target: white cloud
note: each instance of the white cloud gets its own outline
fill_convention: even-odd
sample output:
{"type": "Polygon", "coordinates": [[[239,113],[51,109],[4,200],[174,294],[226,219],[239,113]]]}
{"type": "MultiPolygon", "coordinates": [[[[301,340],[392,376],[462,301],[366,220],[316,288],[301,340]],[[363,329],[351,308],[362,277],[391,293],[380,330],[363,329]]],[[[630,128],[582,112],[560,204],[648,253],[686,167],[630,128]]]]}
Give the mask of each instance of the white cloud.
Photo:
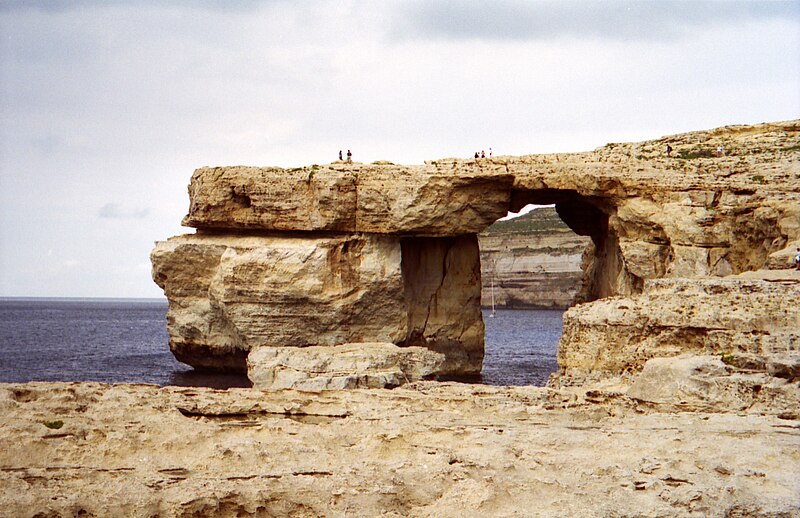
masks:
{"type": "Polygon", "coordinates": [[[486,39],[511,40],[550,40],[561,37],[616,40],[627,42],[638,40],[666,40],[678,38],[699,27],[706,29],[716,25],[739,24],[743,21],[780,18],[800,20],[800,4],[787,0],[766,2],[762,0],[715,1],[679,0],[642,1],[632,0],[607,0],[600,2],[584,2],[553,0],[497,0],[490,2],[474,0],[442,1],[417,1],[404,2],[401,12],[405,15],[396,20],[395,34],[401,37],[427,37],[465,40],[486,39]]]}

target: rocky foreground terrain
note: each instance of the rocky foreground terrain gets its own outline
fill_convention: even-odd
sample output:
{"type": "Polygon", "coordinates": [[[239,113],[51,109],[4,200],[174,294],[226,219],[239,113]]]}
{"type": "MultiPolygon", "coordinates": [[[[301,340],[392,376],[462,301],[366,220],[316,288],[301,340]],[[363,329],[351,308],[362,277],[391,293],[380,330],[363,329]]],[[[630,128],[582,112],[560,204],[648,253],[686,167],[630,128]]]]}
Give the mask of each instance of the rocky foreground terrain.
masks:
{"type": "Polygon", "coordinates": [[[800,516],[800,271],[792,270],[793,252],[800,244],[800,120],[687,133],[641,143],[608,145],[593,152],[474,160],[445,159],[416,166],[341,163],[293,169],[239,167],[199,168],[192,177],[187,224],[197,232],[158,242],[152,254],[153,277],[168,297],[170,347],[177,358],[201,368],[247,371],[256,388],[217,390],[86,383],[0,384],[0,514],[15,516],[800,516]],[[530,204],[551,204],[572,231],[591,240],[584,262],[583,301],[566,312],[558,354],[559,368],[546,388],[504,388],[430,381],[443,375],[479,372],[483,355],[479,234],[502,215],[530,204]]]}
{"type": "Polygon", "coordinates": [[[392,390],[267,391],[239,389],[224,391],[132,385],[111,386],[91,383],[0,385],[0,514],[4,516],[536,516],[796,516],[800,510],[800,423],[796,417],[781,417],[743,408],[736,412],[658,412],[632,398],[601,392],[584,394],[533,387],[506,388],[424,382],[392,390]]]}

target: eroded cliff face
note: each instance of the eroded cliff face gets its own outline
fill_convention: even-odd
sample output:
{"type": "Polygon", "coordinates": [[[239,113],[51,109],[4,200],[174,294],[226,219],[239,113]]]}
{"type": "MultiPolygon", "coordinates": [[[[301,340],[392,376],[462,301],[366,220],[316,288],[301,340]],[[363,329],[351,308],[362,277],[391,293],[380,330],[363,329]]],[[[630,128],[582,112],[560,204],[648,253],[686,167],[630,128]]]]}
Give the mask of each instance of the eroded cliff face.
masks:
{"type": "Polygon", "coordinates": [[[200,168],[194,172],[189,188],[190,202],[189,214],[183,220],[183,225],[198,228],[276,230],[298,232],[327,231],[428,236],[454,236],[479,232],[506,214],[513,176],[500,171],[487,174],[483,171],[462,171],[457,174],[437,172],[426,166],[367,165],[338,162],[332,164],[291,169],[247,167],[228,167],[200,168]]]}
{"type": "Polygon", "coordinates": [[[168,323],[170,346],[177,359],[198,368],[245,370],[248,351],[258,347],[281,347],[334,346],[348,343],[379,342],[424,346],[447,354],[447,360],[441,370],[445,373],[480,372],[483,354],[483,325],[479,309],[480,293],[477,241],[473,236],[450,238],[404,238],[371,234],[351,234],[331,236],[251,236],[201,233],[179,236],[157,244],[152,254],[154,280],[163,288],[169,300],[168,323]]]}
{"type": "Polygon", "coordinates": [[[800,275],[788,272],[779,278],[770,280],[734,278],[714,279],[665,279],[646,282],[643,293],[626,297],[611,297],[572,308],[565,314],[562,345],[559,349],[559,363],[567,374],[595,376],[623,374],[640,371],[649,359],[657,357],[672,357],[686,354],[701,355],[752,355],[759,358],[763,368],[768,357],[797,355],[800,351],[800,312],[793,306],[800,296],[800,275]]]}
{"type": "MultiPolygon", "coordinates": [[[[787,267],[791,249],[800,245],[800,121],[788,122],[729,127],[632,144],[610,144],[593,152],[470,160],[445,159],[418,166],[337,163],[290,170],[271,168],[199,168],[190,184],[190,211],[183,223],[196,227],[199,233],[159,243],[153,253],[154,277],[170,298],[170,345],[180,358],[196,366],[239,368],[252,347],[333,346],[357,341],[422,346],[444,354],[447,373],[479,373],[483,350],[477,234],[507,212],[531,203],[554,204],[559,217],[577,234],[591,241],[584,270],[582,301],[629,295],[634,305],[643,305],[654,279],[712,279],[759,269],[787,267]],[[672,156],[666,156],[666,144],[673,146],[672,156]]],[[[561,371],[605,369],[618,359],[614,372],[640,371],[643,360],[666,352],[662,338],[635,342],[652,353],[635,354],[626,359],[613,352],[623,338],[602,330],[610,325],[596,318],[608,302],[602,300],[568,314],[560,355],[561,371]],[[591,363],[581,352],[596,342],[595,356],[609,358],[591,363]]],[[[789,292],[775,311],[789,311],[789,292]]],[[[703,304],[733,308],[713,298],[703,304]]],[[[714,350],[722,353],[734,347],[727,342],[714,350]]],[[[682,304],[680,295],[670,295],[669,300],[682,304]]],[[[648,336],[650,327],[635,332],[648,336]]],[[[732,290],[713,292],[717,298],[732,290]]]]}
{"type": "Polygon", "coordinates": [[[552,207],[543,207],[511,220],[497,222],[478,236],[481,255],[482,301],[484,307],[491,307],[493,297],[496,308],[513,308],[564,309],[583,300],[588,284],[585,280],[584,271],[591,262],[593,248],[588,237],[579,236],[566,226],[552,207]]]}

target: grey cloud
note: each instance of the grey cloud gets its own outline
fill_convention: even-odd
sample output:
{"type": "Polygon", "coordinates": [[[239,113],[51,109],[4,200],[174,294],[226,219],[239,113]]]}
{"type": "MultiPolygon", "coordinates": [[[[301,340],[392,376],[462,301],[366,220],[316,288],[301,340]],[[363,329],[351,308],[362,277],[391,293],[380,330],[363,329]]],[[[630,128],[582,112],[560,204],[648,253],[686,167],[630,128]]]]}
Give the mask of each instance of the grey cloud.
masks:
{"type": "Polygon", "coordinates": [[[680,0],[652,2],[618,0],[585,2],[544,0],[540,1],[506,0],[488,2],[472,1],[433,2],[419,1],[408,3],[401,7],[393,32],[396,38],[421,37],[457,39],[536,40],[560,36],[600,38],[614,40],[649,39],[670,39],[678,36],[687,28],[756,19],[781,18],[800,21],[800,2],[792,1],[694,1],[680,0]]]}
{"type": "Polygon", "coordinates": [[[90,7],[112,7],[116,6],[127,7],[140,7],[144,6],[159,7],[173,7],[196,8],[225,11],[247,10],[269,3],[275,3],[277,0],[6,0],[0,3],[0,11],[7,10],[36,10],[57,12],[74,10],[90,7]]]}
{"type": "Polygon", "coordinates": [[[149,209],[146,208],[142,209],[135,209],[125,208],[115,203],[108,203],[99,209],[98,216],[105,219],[144,219],[149,213],[149,209]]]}

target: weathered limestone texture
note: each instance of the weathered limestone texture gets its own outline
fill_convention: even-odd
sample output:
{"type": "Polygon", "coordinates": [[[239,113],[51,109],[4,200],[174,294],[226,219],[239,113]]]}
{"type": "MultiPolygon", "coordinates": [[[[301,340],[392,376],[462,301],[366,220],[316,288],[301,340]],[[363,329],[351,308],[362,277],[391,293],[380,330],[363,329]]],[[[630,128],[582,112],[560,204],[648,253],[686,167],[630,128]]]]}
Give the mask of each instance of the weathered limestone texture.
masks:
{"type": "Polygon", "coordinates": [[[646,282],[642,294],[626,297],[612,297],[573,307],[564,314],[564,329],[559,350],[559,365],[564,373],[572,375],[617,375],[641,370],[647,360],[657,357],[669,357],[689,353],[699,355],[719,355],[737,353],[748,353],[765,356],[800,352],[800,313],[795,305],[800,298],[800,275],[781,282],[733,278],[717,279],[665,279],[646,282]]]}
{"type": "Polygon", "coordinates": [[[378,516],[461,517],[465,516],[622,517],[787,517],[800,515],[800,430],[797,422],[751,410],[734,413],[660,413],[621,398],[595,404],[562,397],[567,395],[537,387],[493,387],[423,381],[391,390],[227,390],[86,383],[0,384],[0,515],[26,518],[37,516],[97,517],[280,516],[378,516]]]}
{"type": "Polygon", "coordinates": [[[421,347],[399,347],[389,343],[356,343],[330,347],[287,348],[283,347],[259,347],[252,350],[247,357],[248,376],[256,389],[294,388],[308,390],[368,388],[392,388],[410,382],[433,377],[440,372],[444,359],[443,355],[421,347]]]}
{"type": "Polygon", "coordinates": [[[276,168],[238,167],[201,168],[194,172],[189,188],[191,204],[183,225],[199,228],[239,228],[273,230],[358,232],[434,236],[453,236],[479,232],[507,213],[512,176],[504,173],[488,174],[466,172],[458,175],[434,173],[423,166],[366,165],[337,163],[328,165],[285,170],[276,168]]]}
{"type": "Polygon", "coordinates": [[[407,238],[370,234],[326,236],[245,236],[233,234],[197,234],[180,236],[158,243],[152,254],[153,276],[169,298],[168,325],[171,349],[179,360],[199,368],[244,370],[248,350],[257,346],[280,347],[331,346],[354,342],[386,342],[407,345],[421,345],[447,354],[443,373],[480,372],[483,352],[483,326],[479,308],[480,292],[477,242],[474,236],[457,238],[407,238]]]}
{"type": "Polygon", "coordinates": [[[184,235],[157,244],[153,252],[154,278],[164,289],[170,301],[168,319],[172,349],[178,359],[196,366],[244,368],[244,357],[252,346],[280,346],[335,345],[366,340],[388,342],[401,340],[406,335],[404,289],[401,270],[401,251],[398,239],[375,237],[290,238],[225,235],[184,235]]]}
{"type": "Polygon", "coordinates": [[[403,273],[406,284],[406,298],[408,306],[408,334],[402,345],[423,346],[445,354],[446,360],[441,370],[447,374],[479,374],[481,369],[484,353],[484,325],[480,307],[481,287],[478,243],[475,234],[452,238],[406,238],[402,239],[403,257],[403,273]]]}
{"type": "MultiPolygon", "coordinates": [[[[791,288],[751,288],[766,297],[778,322],[752,317],[745,329],[723,315],[718,328],[671,316],[662,323],[658,314],[680,314],[679,304],[696,304],[685,289],[648,296],[665,298],[643,313],[639,321],[628,323],[624,315],[604,322],[608,304],[647,305],[648,281],[666,279],[697,279],[705,291],[704,306],[736,309],[729,294],[752,289],[738,280],[718,287],[709,280],[765,268],[788,269],[793,247],[800,242],[800,120],[687,133],[640,143],[607,145],[592,152],[468,160],[446,159],[415,166],[340,163],[296,169],[237,167],[198,168],[189,186],[190,210],[183,223],[198,228],[198,234],[158,243],[153,253],[153,275],[170,300],[170,345],[178,358],[197,367],[244,369],[246,353],[253,347],[333,346],[353,342],[386,342],[404,346],[422,346],[444,354],[443,374],[478,374],[483,356],[483,324],[480,313],[480,269],[476,235],[509,210],[518,210],[528,203],[554,204],[557,214],[575,234],[591,239],[583,256],[580,292],[566,292],[572,300],[599,301],[569,314],[560,353],[561,370],[616,374],[639,371],[647,359],[690,351],[706,354],[775,347],[785,351],[793,335],[783,314],[795,309],[791,288]],[[634,296],[631,304],[605,297],[634,296]],[[673,146],[672,156],[665,156],[666,144],[673,146]]],[[[530,270],[530,266],[496,254],[495,263],[511,262],[510,271],[530,270]]],[[[755,307],[764,302],[753,294],[755,307]]],[[[521,296],[527,306],[536,301],[521,296]]]]}
{"type": "Polygon", "coordinates": [[[155,244],[152,276],[168,296],[170,346],[178,359],[199,367],[244,370],[248,360],[256,388],[227,390],[88,383],[0,384],[0,514],[17,517],[82,516],[632,516],[800,517],[800,271],[790,270],[791,252],[800,242],[800,121],[791,121],[690,133],[637,144],[611,144],[589,153],[430,162],[422,166],[338,164],[294,170],[234,167],[198,169],[190,185],[191,209],[185,221],[199,231],[155,244]],[[557,372],[547,387],[501,387],[411,380],[480,371],[483,354],[478,233],[506,211],[529,203],[551,204],[572,231],[591,240],[584,257],[583,303],[566,311],[557,372]],[[329,389],[402,385],[392,390],[329,389]]]}
{"type": "Polygon", "coordinates": [[[719,356],[687,355],[663,358],[654,358],[647,361],[641,373],[635,379],[627,393],[629,397],[664,412],[693,411],[717,412],[755,410],[768,414],[775,414],[785,419],[800,419],[800,384],[796,383],[800,369],[800,350],[767,358],[762,355],[733,353],[719,356]]]}

